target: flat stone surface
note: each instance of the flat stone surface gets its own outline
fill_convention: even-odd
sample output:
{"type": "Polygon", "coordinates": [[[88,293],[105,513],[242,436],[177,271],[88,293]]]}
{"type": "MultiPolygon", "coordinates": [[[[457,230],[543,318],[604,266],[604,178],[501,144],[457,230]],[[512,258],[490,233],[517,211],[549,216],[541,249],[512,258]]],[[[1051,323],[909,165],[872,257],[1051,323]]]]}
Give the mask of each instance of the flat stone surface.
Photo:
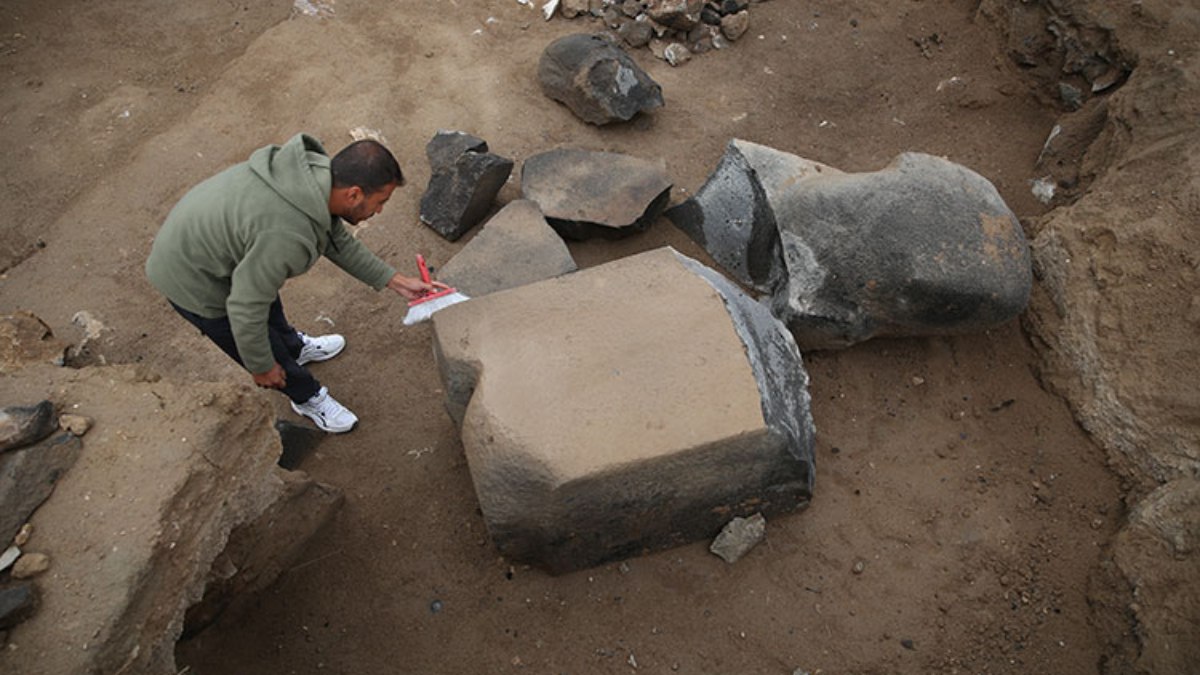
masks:
{"type": "Polygon", "coordinates": [[[547,223],[536,203],[529,200],[513,200],[484,224],[480,231],[452,258],[438,270],[438,279],[454,287],[471,298],[555,277],[575,271],[577,267],[567,247],[561,238],[547,223]]]}
{"type": "Polygon", "coordinates": [[[562,235],[572,239],[584,239],[594,237],[617,238],[645,230],[666,206],[672,184],[667,174],[664,159],[648,160],[623,154],[564,148],[541,153],[528,158],[522,166],[521,187],[523,197],[537,203],[551,226],[562,235]]]}
{"type": "Polygon", "coordinates": [[[563,572],[715,535],[731,517],[756,511],[785,512],[807,503],[812,487],[812,429],[803,367],[789,334],[759,304],[725,297],[734,287],[719,288],[697,271],[699,264],[666,248],[447,308],[434,316],[434,341],[451,415],[459,425],[477,494],[493,540],[506,556],[563,572]],[[775,391],[764,370],[791,371],[792,398],[775,391]],[[746,312],[762,318],[770,335],[766,348],[745,333],[764,328],[747,325],[746,312]],[[786,407],[791,420],[779,420],[780,407],[786,407]]]}
{"type": "Polygon", "coordinates": [[[38,317],[27,311],[17,311],[10,314],[0,315],[0,373],[12,372],[32,362],[62,365],[65,359],[68,343],[55,337],[49,327],[38,317]]]}

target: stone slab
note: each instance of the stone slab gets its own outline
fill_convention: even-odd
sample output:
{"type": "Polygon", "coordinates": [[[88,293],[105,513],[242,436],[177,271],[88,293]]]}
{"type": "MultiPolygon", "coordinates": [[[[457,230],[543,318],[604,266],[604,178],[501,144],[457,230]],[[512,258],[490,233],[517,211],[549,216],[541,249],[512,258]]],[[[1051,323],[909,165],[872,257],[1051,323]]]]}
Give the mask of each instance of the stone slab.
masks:
{"type": "Polygon", "coordinates": [[[556,279],[504,291],[442,310],[434,316],[434,348],[447,395],[447,408],[459,427],[475,487],[492,539],[504,555],[559,573],[714,536],[731,517],[788,512],[808,503],[813,482],[812,427],[806,376],[795,342],[779,321],[714,272],[666,247],[556,279]]]}
{"type": "Polygon", "coordinates": [[[480,231],[452,258],[438,270],[438,279],[454,287],[471,298],[555,277],[575,271],[577,266],[563,240],[547,223],[536,203],[529,200],[513,200],[484,224],[480,231]]]}
{"type": "Polygon", "coordinates": [[[561,148],[532,156],[522,165],[521,178],[522,196],[537,203],[551,226],[565,238],[578,240],[596,237],[619,238],[643,231],[661,214],[669,199],[672,183],[667,175],[664,159],[648,160],[624,154],[561,148]]]}

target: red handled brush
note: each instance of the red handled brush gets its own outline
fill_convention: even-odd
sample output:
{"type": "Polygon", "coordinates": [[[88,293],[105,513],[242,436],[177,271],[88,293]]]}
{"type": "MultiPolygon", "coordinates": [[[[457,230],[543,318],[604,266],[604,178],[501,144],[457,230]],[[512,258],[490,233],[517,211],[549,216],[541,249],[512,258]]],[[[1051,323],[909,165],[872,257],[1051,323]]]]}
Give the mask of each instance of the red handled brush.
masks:
{"type": "MultiPolygon", "coordinates": [[[[403,321],[404,325],[408,326],[428,320],[435,312],[455,304],[468,300],[467,296],[452,288],[448,288],[428,293],[408,303],[409,309],[403,321]]],[[[416,259],[421,279],[427,284],[432,281],[424,258],[421,254],[417,254],[416,259]]]]}

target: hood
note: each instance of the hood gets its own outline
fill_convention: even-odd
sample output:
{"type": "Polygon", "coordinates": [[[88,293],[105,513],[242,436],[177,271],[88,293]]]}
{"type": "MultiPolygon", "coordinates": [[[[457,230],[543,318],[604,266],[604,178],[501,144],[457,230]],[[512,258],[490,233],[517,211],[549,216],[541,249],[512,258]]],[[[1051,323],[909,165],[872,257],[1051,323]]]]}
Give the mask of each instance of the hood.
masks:
{"type": "Polygon", "coordinates": [[[320,142],[307,134],[300,133],[294,136],[281,146],[272,145],[261,148],[253,153],[249,160],[250,169],[284,199],[307,215],[316,223],[327,224],[332,220],[328,208],[328,200],[331,187],[330,160],[320,142]]]}

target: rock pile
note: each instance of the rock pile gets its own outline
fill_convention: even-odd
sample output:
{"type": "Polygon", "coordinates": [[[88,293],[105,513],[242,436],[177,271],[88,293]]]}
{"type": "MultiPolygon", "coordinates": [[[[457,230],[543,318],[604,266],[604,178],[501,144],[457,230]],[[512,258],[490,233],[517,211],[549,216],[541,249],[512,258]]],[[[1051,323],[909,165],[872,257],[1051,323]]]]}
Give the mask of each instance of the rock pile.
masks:
{"type": "Polygon", "coordinates": [[[584,16],[601,19],[620,41],[632,48],[648,47],[655,56],[675,66],[685,64],[693,55],[727,47],[748,31],[750,20],[749,9],[752,4],[763,0],[564,0],[560,4],[562,16],[569,18],[584,16]]]}

